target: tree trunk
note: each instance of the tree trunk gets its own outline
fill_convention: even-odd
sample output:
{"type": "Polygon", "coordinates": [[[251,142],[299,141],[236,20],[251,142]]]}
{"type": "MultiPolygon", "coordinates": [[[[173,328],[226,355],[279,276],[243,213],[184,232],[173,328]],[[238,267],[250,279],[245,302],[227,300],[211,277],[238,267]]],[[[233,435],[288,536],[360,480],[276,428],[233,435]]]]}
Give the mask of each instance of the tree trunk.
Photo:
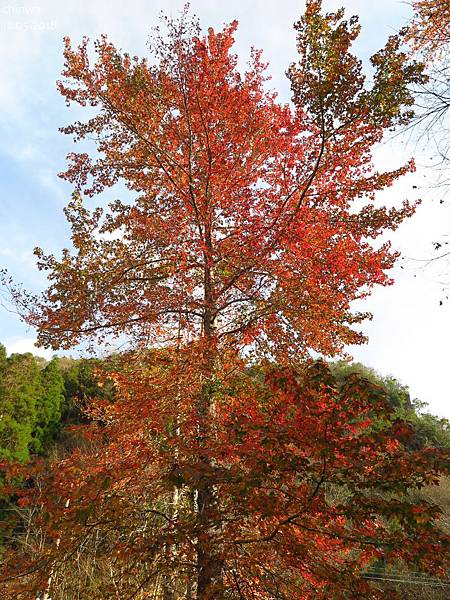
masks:
{"type": "MultiPolygon", "coordinates": [[[[210,458],[206,455],[199,455],[199,484],[197,490],[198,518],[197,567],[197,600],[218,600],[222,598],[223,584],[223,567],[220,512],[214,485],[214,466],[210,458]]],[[[214,329],[214,294],[211,271],[212,257],[212,242],[210,228],[206,227],[205,233],[206,251],[204,255],[204,308],[203,325],[204,347],[202,376],[203,384],[198,406],[199,422],[199,434],[200,446],[207,443],[211,434],[212,402],[212,390],[211,386],[216,356],[216,341],[214,329]]]]}
{"type": "Polygon", "coordinates": [[[221,553],[222,546],[220,513],[212,475],[213,467],[209,458],[201,456],[199,466],[201,477],[197,492],[198,516],[197,568],[197,600],[217,600],[222,597],[222,582],[223,560],[221,553]]]}
{"type": "Polygon", "coordinates": [[[173,600],[174,598],[173,592],[170,587],[170,580],[165,576],[163,581],[162,588],[163,596],[163,600],[173,600]]]}
{"type": "MultiPolygon", "coordinates": [[[[210,458],[206,455],[200,455],[198,464],[199,482],[197,493],[198,527],[197,560],[198,569],[197,578],[197,600],[210,600],[222,598],[222,580],[223,560],[221,556],[221,549],[222,545],[220,513],[214,481],[214,466],[210,458]]],[[[207,443],[209,435],[213,435],[210,428],[211,422],[212,394],[210,377],[204,384],[199,405],[200,423],[200,442],[207,443]]],[[[210,375],[212,375],[212,365],[210,365],[210,375]]]]}

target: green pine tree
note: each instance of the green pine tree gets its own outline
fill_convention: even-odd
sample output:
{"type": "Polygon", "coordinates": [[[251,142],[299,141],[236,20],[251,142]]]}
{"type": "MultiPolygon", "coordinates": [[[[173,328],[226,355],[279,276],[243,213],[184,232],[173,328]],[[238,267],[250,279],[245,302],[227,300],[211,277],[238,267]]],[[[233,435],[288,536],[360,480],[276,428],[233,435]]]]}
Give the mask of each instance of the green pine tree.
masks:
{"type": "Polygon", "coordinates": [[[64,380],[59,365],[59,359],[55,357],[40,371],[40,393],[36,403],[36,421],[31,444],[31,450],[36,453],[42,453],[46,451],[54,439],[60,427],[62,406],[64,401],[64,380]]]}
{"type": "Polygon", "coordinates": [[[9,460],[19,460],[24,461],[28,459],[31,440],[37,417],[37,399],[41,392],[41,385],[38,367],[31,353],[21,354],[14,354],[7,358],[3,346],[0,352],[0,457],[9,460]]]}

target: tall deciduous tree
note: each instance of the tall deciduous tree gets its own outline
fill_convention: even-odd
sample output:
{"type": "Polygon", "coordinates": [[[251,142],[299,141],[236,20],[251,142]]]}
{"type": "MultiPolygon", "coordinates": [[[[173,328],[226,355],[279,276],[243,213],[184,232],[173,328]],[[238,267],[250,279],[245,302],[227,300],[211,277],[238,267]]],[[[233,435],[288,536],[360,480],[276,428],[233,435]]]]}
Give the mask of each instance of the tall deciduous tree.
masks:
{"type": "Polygon", "coordinates": [[[86,40],[75,50],[66,39],[64,80],[58,86],[68,101],[98,108],[97,116],[62,129],[79,140],[95,137],[98,154],[71,153],[69,169],[61,175],[77,187],[67,211],[75,252],[64,251],[62,261],[36,250],[41,268],[50,272],[53,284],[28,319],[39,326],[42,344],[67,347],[86,337],[128,334],[143,343],[214,337],[219,345],[253,343],[258,350],[283,361],[312,349],[328,354],[341,350],[345,343],[362,341],[349,326],[366,316],[350,313],[350,301],[365,296],[373,285],[390,283],[386,273],[396,257],[387,243],[375,250],[369,242],[414,212],[407,202],[399,210],[373,206],[373,195],[412,168],[410,164],[390,172],[373,171],[370,153],[387,128],[409,117],[405,107],[413,101],[406,84],[420,77],[420,67],[409,63],[392,40],[373,60],[376,67],[373,89],[366,91],[360,63],[348,49],[360,31],[356,21],[343,22],[342,13],[321,17],[318,2],[310,2],[305,18],[298,25],[299,63],[290,68],[295,106],[281,104],[264,87],[264,67],[259,52],[253,52],[249,71],[241,76],[231,49],[236,22],[217,35],[212,30],[202,39],[195,25],[169,23],[170,38],[154,42],[155,65],[120,54],[104,36],[96,45],[98,61],[91,65],[86,40]],[[129,201],[113,201],[106,212],[99,208],[89,212],[81,198],[103,192],[121,180],[130,189],[129,201]],[[362,209],[356,210],[355,200],[369,200],[362,209]]]}
{"type": "MultiPolygon", "coordinates": [[[[376,554],[377,535],[387,543],[368,490],[380,484],[381,470],[390,491],[431,480],[440,469],[438,456],[432,452],[407,462],[393,433],[378,436],[369,426],[382,427],[380,410],[370,418],[372,392],[356,389],[338,397],[326,374],[301,391],[289,366],[313,350],[329,356],[364,338],[351,327],[367,316],[351,313],[351,301],[366,296],[374,285],[391,283],[386,273],[397,257],[388,244],[373,246],[372,241],[415,211],[406,201],[399,209],[374,206],[374,195],[413,167],[412,163],[387,173],[372,168],[371,151],[387,129],[410,118],[408,84],[421,78],[421,66],[409,63],[394,37],[374,59],[374,86],[367,90],[359,61],[348,49],[360,30],[355,19],[344,21],[342,12],[321,16],[319,1],[308,1],[305,17],[297,24],[299,59],[289,70],[294,96],[293,105],[280,103],[265,87],[264,65],[259,51],[253,51],[247,72],[241,74],[231,50],[236,23],[203,36],[195,21],[167,21],[168,36],[153,39],[151,62],[121,53],[103,36],[95,45],[97,60],[92,64],[86,38],[77,49],[66,39],[64,79],[58,85],[67,101],[94,108],[95,116],[62,129],[77,140],[94,140],[98,153],[73,153],[63,177],[76,187],[66,213],[72,228],[73,251],[65,250],[61,260],[37,250],[40,268],[48,271],[51,283],[43,298],[26,307],[28,322],[38,326],[42,345],[67,348],[86,338],[94,342],[127,337],[132,347],[120,371],[109,375],[116,381],[117,397],[92,405],[99,427],[91,454],[76,453],[53,471],[43,496],[50,539],[59,540],[35,555],[25,552],[18,568],[26,577],[7,583],[13,595],[46,588],[48,575],[53,586],[59,564],[78,553],[83,535],[95,557],[114,556],[111,580],[95,593],[100,597],[144,597],[150,586],[160,586],[164,597],[229,598],[325,598],[340,585],[348,593],[370,593],[357,577],[359,567],[376,554]],[[286,382],[261,385],[235,374],[245,370],[237,354],[245,349],[247,355],[286,364],[286,382]],[[323,485],[331,469],[335,483],[348,485],[358,513],[326,504],[323,485]],[[128,199],[89,211],[83,198],[103,193],[121,181],[129,188],[128,199]],[[332,566],[325,554],[331,550],[336,563],[332,566]]],[[[434,547],[432,526],[412,538],[413,508],[400,500],[379,505],[403,521],[404,553],[420,546],[426,564],[434,547]]],[[[429,525],[433,512],[419,507],[429,525]]]]}

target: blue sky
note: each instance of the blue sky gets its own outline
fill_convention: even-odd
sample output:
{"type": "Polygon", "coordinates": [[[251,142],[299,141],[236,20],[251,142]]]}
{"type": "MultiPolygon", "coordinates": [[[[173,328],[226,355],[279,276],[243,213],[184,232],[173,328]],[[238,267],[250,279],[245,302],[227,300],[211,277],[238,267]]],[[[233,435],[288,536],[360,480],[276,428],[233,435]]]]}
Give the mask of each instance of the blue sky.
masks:
{"type": "MultiPolygon", "coordinates": [[[[34,290],[42,289],[44,281],[34,266],[32,251],[37,244],[47,251],[59,251],[67,242],[69,232],[61,210],[70,198],[71,188],[56,176],[65,167],[65,155],[74,148],[70,140],[58,132],[58,128],[80,116],[75,108],[68,109],[54,86],[62,68],[62,37],[68,35],[76,42],[84,35],[94,38],[106,32],[114,43],[133,54],[143,54],[150,27],[155,26],[161,9],[174,17],[184,4],[184,0],[91,0],[87,2],[47,0],[0,0],[0,267],[7,267],[15,278],[34,290]]],[[[449,392],[446,380],[448,361],[447,341],[450,330],[449,304],[439,307],[442,273],[439,266],[423,268],[423,263],[405,260],[395,272],[396,285],[376,291],[363,308],[373,311],[374,319],[364,327],[370,338],[368,346],[349,349],[355,358],[385,374],[392,374],[410,387],[412,394],[429,403],[431,412],[450,418],[449,392]]],[[[282,99],[289,100],[289,87],[284,72],[295,56],[295,37],[292,25],[300,16],[305,4],[300,0],[191,0],[191,10],[200,17],[202,25],[218,28],[237,17],[239,23],[236,50],[244,63],[252,45],[263,49],[272,77],[271,86],[278,90],[282,99]]],[[[425,201],[414,217],[390,238],[406,257],[421,258],[432,255],[432,242],[449,230],[449,213],[443,209],[435,192],[429,187],[434,175],[421,166],[430,160],[425,148],[416,148],[406,137],[381,146],[376,152],[377,164],[393,168],[415,153],[419,164],[417,173],[406,178],[378,198],[388,203],[421,196],[425,201]]],[[[365,59],[384,44],[385,38],[405,24],[410,14],[408,5],[400,0],[327,0],[323,5],[330,10],[344,5],[348,14],[358,13],[364,30],[355,50],[365,59]]],[[[10,352],[33,349],[34,333],[19,322],[16,316],[0,306],[0,339],[10,352]]],[[[48,351],[32,350],[47,356],[48,351]]]]}

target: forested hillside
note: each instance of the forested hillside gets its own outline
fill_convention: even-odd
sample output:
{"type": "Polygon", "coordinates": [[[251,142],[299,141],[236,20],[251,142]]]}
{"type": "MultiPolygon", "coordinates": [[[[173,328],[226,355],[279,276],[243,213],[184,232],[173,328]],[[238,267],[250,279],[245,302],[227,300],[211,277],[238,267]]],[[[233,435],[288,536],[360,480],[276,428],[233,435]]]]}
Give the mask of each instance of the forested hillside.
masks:
{"type": "MultiPolygon", "coordinates": [[[[109,398],[113,396],[113,383],[99,384],[96,372],[103,365],[100,359],[55,357],[50,362],[29,353],[7,355],[4,346],[0,344],[0,453],[1,459],[25,461],[33,455],[46,455],[56,446],[69,425],[88,423],[89,419],[86,409],[90,399],[109,398]]],[[[372,369],[358,363],[353,364],[342,361],[330,363],[330,368],[338,383],[342,384],[350,374],[355,373],[384,389],[394,413],[391,418],[405,419],[412,424],[415,433],[411,443],[415,448],[427,445],[445,448],[450,447],[450,424],[448,420],[431,414],[419,399],[412,399],[407,386],[401,383],[392,376],[381,376],[372,369]]],[[[256,373],[257,369],[253,367],[250,372],[256,373]]]]}
{"type": "Polygon", "coordinates": [[[2,460],[24,462],[34,455],[47,455],[55,446],[68,425],[84,423],[87,419],[84,410],[88,399],[103,397],[111,393],[111,389],[98,387],[95,371],[101,362],[95,359],[74,359],[66,357],[55,357],[49,361],[29,353],[7,355],[4,346],[0,344],[0,456],[2,460]]]}

